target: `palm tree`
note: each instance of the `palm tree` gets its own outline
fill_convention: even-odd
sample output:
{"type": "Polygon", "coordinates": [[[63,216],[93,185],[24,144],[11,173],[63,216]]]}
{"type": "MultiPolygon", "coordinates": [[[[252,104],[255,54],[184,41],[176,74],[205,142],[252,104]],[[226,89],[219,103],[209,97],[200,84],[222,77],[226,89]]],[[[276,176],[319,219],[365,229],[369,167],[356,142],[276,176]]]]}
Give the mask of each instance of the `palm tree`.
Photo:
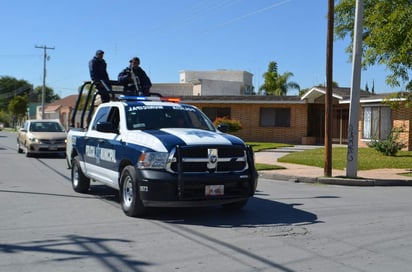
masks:
{"type": "Polygon", "coordinates": [[[263,74],[264,80],[264,84],[259,87],[259,94],[263,91],[268,95],[274,95],[283,96],[287,95],[287,91],[292,88],[293,89],[297,89],[299,92],[300,88],[298,83],[289,80],[294,74],[290,72],[286,72],[279,76],[278,71],[277,62],[270,62],[268,67],[268,71],[263,74]]]}

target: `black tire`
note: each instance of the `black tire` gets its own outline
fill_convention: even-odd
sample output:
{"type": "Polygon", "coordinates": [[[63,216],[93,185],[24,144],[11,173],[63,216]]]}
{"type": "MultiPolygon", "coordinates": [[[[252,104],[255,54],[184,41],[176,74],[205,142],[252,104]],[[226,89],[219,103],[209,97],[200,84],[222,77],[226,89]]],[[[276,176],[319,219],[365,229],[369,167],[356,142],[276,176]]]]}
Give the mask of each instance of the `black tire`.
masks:
{"type": "Polygon", "coordinates": [[[139,187],[138,183],[136,179],[136,172],[134,167],[129,165],[124,168],[121,174],[120,181],[120,188],[119,192],[120,202],[123,212],[127,215],[133,217],[137,217],[142,216],[146,213],[146,209],[143,204],[140,198],[139,191],[139,187]]]}
{"type": "Polygon", "coordinates": [[[26,145],[26,143],[23,143],[23,152],[24,152],[26,157],[30,157],[31,156],[31,152],[30,154],[29,149],[26,145]]]}
{"type": "Polygon", "coordinates": [[[248,200],[249,199],[244,199],[246,200],[243,200],[231,203],[221,205],[223,206],[223,208],[230,210],[239,210],[241,209],[247,204],[248,200]]]}
{"type": "Polygon", "coordinates": [[[19,154],[23,153],[23,149],[22,149],[18,140],[17,141],[17,151],[19,154]]]}
{"type": "Polygon", "coordinates": [[[81,169],[79,160],[78,156],[77,156],[73,158],[72,163],[71,178],[72,186],[73,190],[79,193],[87,193],[90,187],[90,179],[85,176],[81,169]]]}

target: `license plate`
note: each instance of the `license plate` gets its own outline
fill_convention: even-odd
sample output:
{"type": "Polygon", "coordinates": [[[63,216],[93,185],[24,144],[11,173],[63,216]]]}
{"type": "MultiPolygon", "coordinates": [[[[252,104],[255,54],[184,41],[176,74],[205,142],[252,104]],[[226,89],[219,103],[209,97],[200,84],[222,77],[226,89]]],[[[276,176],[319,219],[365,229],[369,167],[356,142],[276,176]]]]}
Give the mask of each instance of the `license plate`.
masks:
{"type": "Polygon", "coordinates": [[[224,195],[224,185],[206,185],[205,188],[205,195],[208,196],[219,196],[224,195]]]}
{"type": "Polygon", "coordinates": [[[49,150],[54,150],[52,151],[57,150],[57,146],[49,146],[49,150]]]}

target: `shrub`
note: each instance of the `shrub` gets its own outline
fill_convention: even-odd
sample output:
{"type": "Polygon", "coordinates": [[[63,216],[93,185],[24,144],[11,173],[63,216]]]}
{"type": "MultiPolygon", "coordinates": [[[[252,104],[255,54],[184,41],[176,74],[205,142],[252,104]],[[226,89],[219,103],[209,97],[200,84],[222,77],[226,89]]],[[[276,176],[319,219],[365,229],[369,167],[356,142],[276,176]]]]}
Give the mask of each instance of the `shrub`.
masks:
{"type": "Polygon", "coordinates": [[[217,117],[213,122],[215,126],[219,126],[219,125],[223,124],[227,125],[228,129],[228,132],[235,132],[243,128],[239,120],[234,119],[230,119],[226,117],[217,117]]]}
{"type": "Polygon", "coordinates": [[[374,139],[366,145],[382,153],[387,156],[395,156],[397,153],[399,151],[406,146],[403,142],[398,141],[399,137],[399,134],[402,130],[402,128],[397,128],[391,131],[391,132],[385,140],[380,140],[374,139]]]}

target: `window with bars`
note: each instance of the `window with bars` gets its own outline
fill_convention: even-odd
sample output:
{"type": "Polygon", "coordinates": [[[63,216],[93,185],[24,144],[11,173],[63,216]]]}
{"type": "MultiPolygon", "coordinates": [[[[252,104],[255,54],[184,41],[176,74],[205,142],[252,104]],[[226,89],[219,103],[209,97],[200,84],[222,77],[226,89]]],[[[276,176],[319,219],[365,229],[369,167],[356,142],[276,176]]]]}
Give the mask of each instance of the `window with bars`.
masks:
{"type": "Polygon", "coordinates": [[[392,128],[391,111],[390,107],[386,106],[364,106],[363,109],[363,136],[362,134],[363,139],[379,139],[381,140],[386,139],[391,132],[392,128]]]}

